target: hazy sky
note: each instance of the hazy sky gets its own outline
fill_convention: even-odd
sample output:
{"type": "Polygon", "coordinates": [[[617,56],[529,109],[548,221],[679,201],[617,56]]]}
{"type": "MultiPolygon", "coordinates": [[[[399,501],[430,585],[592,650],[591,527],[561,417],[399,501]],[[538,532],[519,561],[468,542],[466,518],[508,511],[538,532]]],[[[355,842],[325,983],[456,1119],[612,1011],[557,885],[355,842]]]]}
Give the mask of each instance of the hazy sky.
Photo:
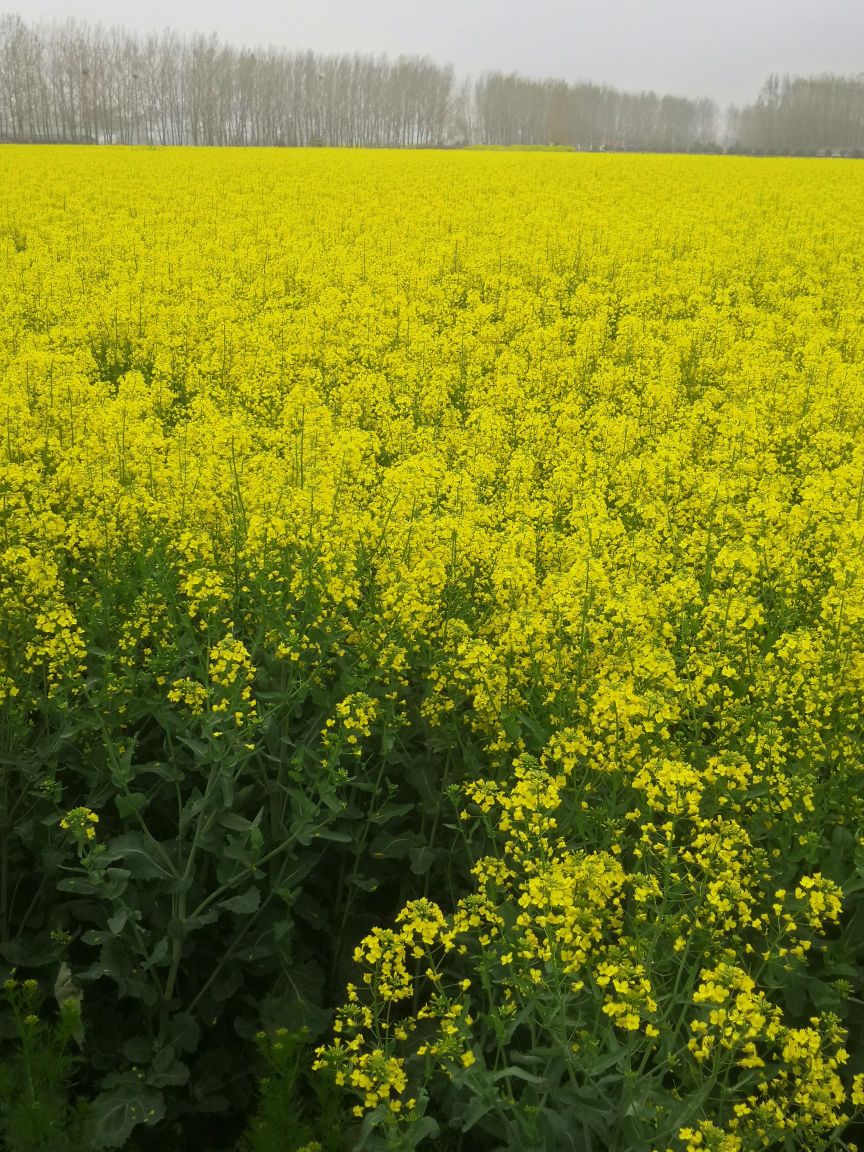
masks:
{"type": "MultiPolygon", "coordinates": [[[[532,75],[594,80],[633,89],[648,88],[688,95],[710,95],[722,102],[752,100],[768,72],[864,72],[864,0],[242,0],[67,0],[28,0],[17,9],[27,20],[79,18],[143,30],[212,31],[237,44],[268,44],[319,50],[427,54],[472,75],[494,67],[532,75]]],[[[14,0],[0,6],[14,11],[14,0]]]]}

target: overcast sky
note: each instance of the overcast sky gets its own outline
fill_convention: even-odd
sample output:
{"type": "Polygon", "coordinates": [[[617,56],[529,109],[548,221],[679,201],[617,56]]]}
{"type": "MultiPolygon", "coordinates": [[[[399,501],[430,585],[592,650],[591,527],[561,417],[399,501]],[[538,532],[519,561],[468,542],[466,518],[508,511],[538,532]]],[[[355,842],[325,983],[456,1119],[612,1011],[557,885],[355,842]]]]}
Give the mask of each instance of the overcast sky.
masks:
{"type": "Polygon", "coordinates": [[[442,62],[452,62],[459,72],[475,74],[490,69],[516,70],[528,75],[593,80],[631,89],[651,88],[686,95],[710,95],[722,103],[752,100],[768,72],[864,72],[864,0],[242,0],[27,0],[18,10],[27,20],[79,18],[149,31],[170,26],[182,32],[215,31],[221,38],[239,44],[269,44],[322,51],[427,54],[442,62]]]}

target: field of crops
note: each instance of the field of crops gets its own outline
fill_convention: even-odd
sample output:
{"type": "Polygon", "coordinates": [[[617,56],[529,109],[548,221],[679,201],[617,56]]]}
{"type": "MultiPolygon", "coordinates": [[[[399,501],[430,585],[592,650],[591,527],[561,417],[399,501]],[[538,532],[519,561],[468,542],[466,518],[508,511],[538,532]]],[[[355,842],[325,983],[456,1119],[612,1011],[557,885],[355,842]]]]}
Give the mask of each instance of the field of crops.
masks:
{"type": "Polygon", "coordinates": [[[11,1152],[99,1149],[425,1149],[443,1152],[755,1152],[852,1148],[864,1088],[864,168],[852,161],[492,153],[6,148],[0,154],[0,762],[0,1126],[11,1152]]]}

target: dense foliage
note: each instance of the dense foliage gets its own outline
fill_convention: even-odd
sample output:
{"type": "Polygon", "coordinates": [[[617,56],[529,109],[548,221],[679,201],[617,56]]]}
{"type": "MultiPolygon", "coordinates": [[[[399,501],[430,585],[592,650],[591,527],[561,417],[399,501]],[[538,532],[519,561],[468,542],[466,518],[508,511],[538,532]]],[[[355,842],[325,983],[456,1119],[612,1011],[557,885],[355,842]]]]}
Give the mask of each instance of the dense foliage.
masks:
{"type": "Polygon", "coordinates": [[[297,1149],[301,1146],[603,1152],[846,1148],[862,1100],[864,549],[864,306],[860,292],[864,188],[854,163],[487,153],[292,153],[10,148],[0,153],[0,384],[5,428],[0,450],[0,977],[9,980],[0,1054],[0,1126],[13,1152],[77,1147],[297,1149]]]}

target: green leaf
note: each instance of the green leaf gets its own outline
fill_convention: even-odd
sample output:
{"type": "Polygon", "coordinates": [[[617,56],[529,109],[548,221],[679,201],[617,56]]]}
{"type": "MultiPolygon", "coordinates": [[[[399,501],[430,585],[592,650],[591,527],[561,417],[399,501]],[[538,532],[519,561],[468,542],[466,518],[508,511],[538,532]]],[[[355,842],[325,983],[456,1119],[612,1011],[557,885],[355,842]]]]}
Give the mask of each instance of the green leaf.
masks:
{"type": "Polygon", "coordinates": [[[153,762],[137,766],[137,773],[149,773],[155,775],[164,781],[174,782],[182,780],[184,776],[182,769],[173,764],[160,762],[153,762]]]}
{"type": "Polygon", "coordinates": [[[99,960],[90,966],[86,973],[90,979],[98,979],[104,976],[108,976],[117,983],[121,983],[127,976],[132,965],[132,961],[124,946],[119,939],[113,936],[108,936],[101,945],[99,960]]]}
{"type": "Polygon", "coordinates": [[[203,761],[209,759],[210,750],[209,746],[201,740],[186,733],[182,733],[177,736],[178,741],[187,747],[194,755],[197,761],[203,761]]]}
{"type": "Polygon", "coordinates": [[[411,850],[422,846],[422,838],[419,833],[406,833],[392,837],[383,832],[370,843],[370,854],[373,858],[382,859],[408,859],[411,850]]]}
{"type": "Polygon", "coordinates": [[[115,798],[115,803],[118,813],[121,818],[125,818],[143,810],[149,805],[149,799],[145,794],[139,793],[129,793],[125,795],[119,793],[115,798]]]}
{"type": "Polygon", "coordinates": [[[197,916],[188,916],[184,922],[185,928],[185,935],[202,927],[212,924],[218,919],[219,913],[217,907],[212,907],[205,912],[197,916]]]}
{"type": "Polygon", "coordinates": [[[167,937],[162,937],[157,942],[148,960],[141,964],[142,970],[147,971],[154,967],[158,966],[166,960],[169,952],[169,943],[167,937]]]}
{"type": "Polygon", "coordinates": [[[409,852],[409,857],[411,865],[411,871],[416,875],[423,875],[428,871],[435,859],[435,852],[426,845],[421,846],[412,847],[409,852]]]}
{"type": "MultiPolygon", "coordinates": [[[[106,876],[95,873],[89,876],[79,875],[61,879],[57,882],[56,887],[58,891],[68,892],[77,895],[98,895],[104,898],[108,895],[106,891],[106,876]]],[[[125,869],[113,870],[107,869],[106,873],[115,872],[114,880],[115,894],[120,895],[123,891],[118,885],[123,878],[129,879],[129,871],[125,869]]]]}
{"type": "Polygon", "coordinates": [[[236,813],[228,811],[223,813],[219,817],[218,822],[223,827],[235,831],[248,831],[257,824],[260,814],[254,823],[246,818],[236,813]]]}
{"type": "Polygon", "coordinates": [[[391,820],[415,811],[417,807],[415,803],[394,804],[396,803],[385,803],[382,807],[368,816],[368,822],[375,824],[383,824],[391,820]]]}
{"type": "Polygon", "coordinates": [[[38,936],[24,941],[10,941],[0,944],[0,956],[14,967],[36,967],[45,966],[55,961],[56,955],[51,954],[49,941],[46,934],[42,937],[38,936]]]}
{"type": "MultiPolygon", "coordinates": [[[[95,1148],[123,1148],[135,1127],[142,1124],[149,1126],[155,1125],[164,1117],[165,1105],[163,1094],[143,1083],[135,1073],[129,1073],[113,1088],[97,1096],[90,1106],[91,1138],[95,1148]]],[[[115,1082],[121,1078],[112,1077],[115,1082]]]]}
{"type": "Polygon", "coordinates": [[[427,762],[417,756],[408,760],[405,773],[406,778],[418,793],[425,805],[430,808],[436,808],[441,800],[436,774],[430,771],[427,762]]]}
{"type": "Polygon", "coordinates": [[[132,876],[138,879],[166,879],[173,878],[173,873],[167,866],[156,844],[139,832],[131,832],[115,838],[102,855],[101,860],[108,861],[122,859],[132,876]]]}
{"type": "Polygon", "coordinates": [[[153,1041],[147,1036],[135,1036],[124,1042],[122,1050],[124,1055],[132,1064],[139,1065],[149,1063],[153,1053],[153,1041]]]}
{"type": "Polygon", "coordinates": [[[497,1093],[485,1086],[485,1090],[480,1092],[472,1091],[467,1100],[455,1109],[454,1115],[457,1120],[461,1122],[460,1129],[463,1133],[468,1131],[499,1104],[497,1093]]]}
{"type": "Polygon", "coordinates": [[[325,829],[317,833],[317,838],[321,840],[337,842],[338,843],[351,843],[354,837],[346,833],[330,829],[325,829]]]}
{"type": "Polygon", "coordinates": [[[521,1068],[511,1065],[492,1074],[491,1079],[496,1082],[502,1079],[515,1078],[530,1083],[540,1084],[545,1082],[545,1077],[532,1074],[521,1068]]]}
{"type": "Polygon", "coordinates": [[[189,1080],[189,1071],[188,1066],[176,1059],[173,1045],[168,1044],[158,1051],[153,1059],[150,1070],[147,1076],[147,1081],[152,1087],[181,1086],[189,1080]]]}
{"type": "Polygon", "coordinates": [[[126,923],[129,917],[129,908],[122,907],[107,919],[107,925],[110,931],[114,936],[119,935],[126,923]]]}
{"type": "Polygon", "coordinates": [[[230,998],[243,984],[243,974],[237,969],[226,968],[212,984],[210,990],[210,996],[215,1003],[222,1003],[230,998]]]}
{"type": "Polygon", "coordinates": [[[239,914],[250,914],[256,911],[260,905],[260,890],[253,886],[241,894],[231,897],[220,902],[220,906],[232,912],[239,914]]]}
{"type": "Polygon", "coordinates": [[[190,1053],[195,1051],[198,1045],[200,1037],[200,1028],[196,1020],[188,1013],[181,1012],[173,1015],[169,1021],[168,1031],[172,1044],[177,1051],[190,1053]]]}
{"type": "Polygon", "coordinates": [[[352,886],[356,887],[365,892],[372,892],[377,890],[380,885],[379,879],[372,877],[366,877],[359,875],[354,875],[348,878],[352,886]]]}

